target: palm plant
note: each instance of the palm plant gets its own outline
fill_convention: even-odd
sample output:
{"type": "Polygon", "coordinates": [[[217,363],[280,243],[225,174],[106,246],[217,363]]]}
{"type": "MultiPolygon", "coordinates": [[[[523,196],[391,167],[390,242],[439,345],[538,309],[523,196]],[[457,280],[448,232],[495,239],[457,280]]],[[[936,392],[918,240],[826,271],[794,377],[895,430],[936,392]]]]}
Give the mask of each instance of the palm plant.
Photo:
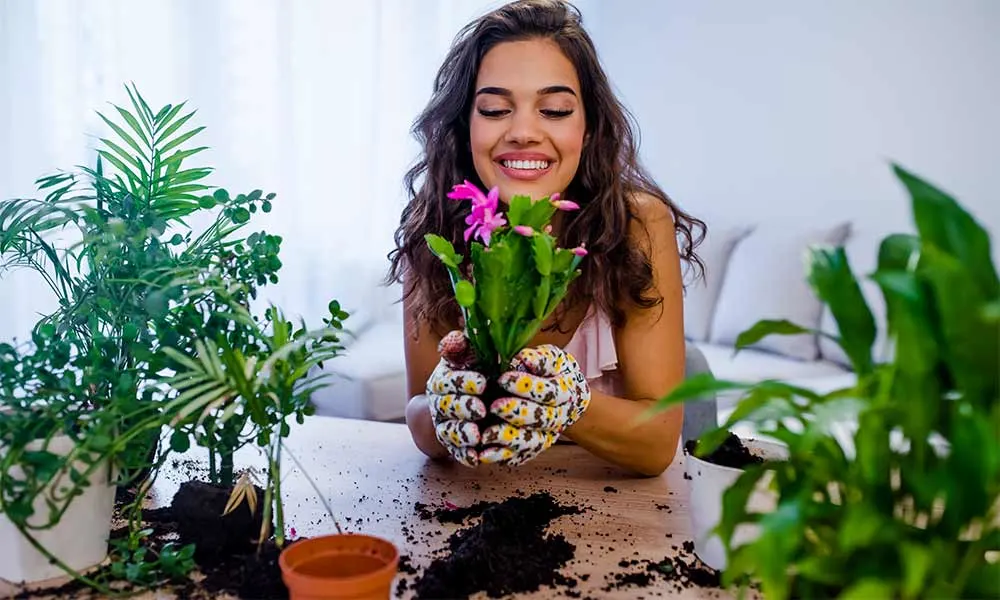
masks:
{"type": "MultiPolygon", "coordinates": [[[[275,541],[280,548],[284,542],[284,514],[281,496],[281,469],[283,441],[290,433],[290,418],[301,424],[315,410],[310,401],[311,394],[325,385],[326,376],[316,369],[343,351],[338,334],[347,315],[336,301],[330,303],[330,317],[324,319],[324,328],[310,331],[303,322],[298,330],[273,306],[268,309],[269,330],[264,331],[243,307],[233,305],[233,317],[263,342],[264,348],[254,355],[248,355],[225,341],[202,340],[196,341],[197,357],[190,357],[170,348],[164,351],[180,365],[177,374],[169,379],[169,384],[179,392],[177,403],[180,408],[172,422],[171,449],[182,453],[188,449],[192,438],[208,448],[210,464],[228,464],[231,481],[233,452],[249,443],[255,444],[264,452],[267,468],[264,486],[263,519],[257,546],[267,539],[273,517],[275,528],[275,541]]],[[[250,477],[242,477],[233,488],[226,513],[246,500],[252,514],[256,508],[257,494],[250,477]]]]}
{"type": "MultiPolygon", "coordinates": [[[[244,238],[235,236],[258,210],[269,212],[274,194],[265,195],[259,190],[233,197],[221,188],[208,195],[209,186],[201,182],[213,169],[201,166],[189,167],[187,161],[207,148],[184,146],[205,127],[185,127],[197,111],[184,111],[185,103],[167,105],[154,112],[135,88],[127,89],[133,111],[115,105],[119,122],[99,114],[117,138],[100,138],[96,167],[50,175],[37,180],[40,189],[49,191],[44,199],[17,199],[0,202],[0,270],[28,267],[40,274],[58,301],[56,310],[40,319],[35,328],[48,324],[87,347],[100,349],[108,362],[108,378],[97,383],[96,402],[118,395],[144,402],[153,398],[157,374],[177,366],[158,350],[166,346],[190,353],[194,339],[224,334],[236,345],[254,344],[245,330],[231,326],[213,293],[202,293],[195,302],[178,302],[192,290],[218,290],[205,277],[245,281],[244,304],[256,296],[258,286],[277,281],[279,237],[259,232],[244,238]],[[185,221],[188,217],[215,209],[215,220],[197,236],[185,221]],[[72,243],[59,248],[56,235],[71,238],[72,243]]],[[[123,466],[123,482],[148,472],[147,461],[123,466]]],[[[152,435],[142,442],[154,453],[157,437],[152,435]]]]}

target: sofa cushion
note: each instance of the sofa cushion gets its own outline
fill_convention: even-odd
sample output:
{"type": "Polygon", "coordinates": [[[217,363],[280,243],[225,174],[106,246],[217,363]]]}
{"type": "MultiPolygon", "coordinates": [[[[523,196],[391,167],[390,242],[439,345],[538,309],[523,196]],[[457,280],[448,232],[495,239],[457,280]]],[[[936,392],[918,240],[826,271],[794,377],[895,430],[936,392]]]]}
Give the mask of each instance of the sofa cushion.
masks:
{"type": "Polygon", "coordinates": [[[715,377],[721,379],[739,381],[758,381],[766,379],[791,380],[817,379],[834,376],[851,375],[841,365],[828,361],[801,361],[787,358],[777,354],[748,348],[740,351],[734,355],[734,349],[730,346],[711,344],[698,344],[710,366],[715,377]]]}
{"type": "Polygon", "coordinates": [[[403,417],[408,398],[403,343],[403,331],[401,323],[392,318],[371,325],[364,334],[348,345],[345,354],[325,363],[323,369],[330,376],[329,386],[314,393],[312,400],[317,408],[317,414],[379,420],[397,420],[403,417]]]}
{"type": "Polygon", "coordinates": [[[694,268],[685,262],[683,273],[686,286],[684,304],[684,326],[686,339],[694,341],[705,341],[709,338],[712,318],[732,252],[737,245],[752,231],[753,227],[748,225],[722,225],[718,227],[709,225],[704,239],[695,251],[705,267],[703,277],[696,277],[694,268]]]}
{"type": "MultiPolygon", "coordinates": [[[[806,280],[805,258],[808,247],[815,244],[842,245],[850,232],[849,222],[826,228],[797,228],[778,223],[767,223],[756,228],[753,233],[736,246],[730,259],[712,322],[710,341],[715,344],[732,345],[740,334],[761,319],[785,319],[807,328],[818,328],[823,307],[806,280]]],[[[816,360],[819,356],[818,343],[814,334],[772,335],[755,344],[755,348],[772,351],[787,357],[805,361],[816,360]]]]}

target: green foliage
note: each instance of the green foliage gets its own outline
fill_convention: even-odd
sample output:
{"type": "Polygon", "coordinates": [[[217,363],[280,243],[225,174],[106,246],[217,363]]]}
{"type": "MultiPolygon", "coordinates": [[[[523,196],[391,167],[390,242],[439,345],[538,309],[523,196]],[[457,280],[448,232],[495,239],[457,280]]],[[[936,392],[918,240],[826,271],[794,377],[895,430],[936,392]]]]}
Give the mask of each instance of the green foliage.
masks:
{"type": "MultiPolygon", "coordinates": [[[[30,533],[56,525],[71,501],[88,487],[90,475],[107,466],[120,487],[137,486],[137,499],[124,509],[129,516],[129,538],[112,549],[112,575],[147,585],[186,574],[193,549],[166,546],[156,551],[144,545],[139,513],[147,491],[171,452],[185,452],[195,443],[208,448],[212,462],[211,483],[233,485],[233,451],[250,441],[272,451],[290,429],[289,418],[299,422],[312,411],[309,395],[322,384],[311,370],[341,351],[338,334],[348,316],[334,300],[322,330],[295,329],[274,306],[257,316],[250,309],[261,287],[278,282],[281,238],[262,231],[243,234],[254,214],[271,212],[275,195],[258,190],[234,195],[203,183],[213,169],[188,163],[207,148],[186,146],[205,127],[188,125],[195,112],[184,110],[185,102],[152,110],[136,89],[127,88],[132,110],[115,106],[113,116],[99,115],[116,136],[101,139],[94,167],[42,177],[36,181],[45,198],[0,201],[0,271],[24,268],[36,271],[56,297],[57,308],[37,321],[27,342],[0,345],[0,510],[38,550],[53,558],[30,533]],[[35,502],[43,498],[47,514],[35,514],[35,502]],[[68,436],[67,449],[50,444],[68,436]],[[187,224],[196,220],[207,225],[199,231],[187,224]],[[169,442],[157,452],[161,435],[169,442]],[[198,389],[188,385],[201,375],[198,389]]],[[[89,579],[61,564],[61,568],[107,594],[107,582],[89,579]]],[[[280,504],[279,481],[269,479],[268,488],[280,504]]]]}
{"type": "Polygon", "coordinates": [[[194,559],[195,546],[191,544],[181,546],[172,542],[167,543],[157,550],[153,550],[145,541],[152,532],[149,528],[136,532],[131,532],[127,538],[110,541],[113,559],[110,564],[110,573],[112,577],[146,587],[158,586],[173,581],[183,581],[196,566],[194,559]]]}
{"type": "MultiPolygon", "coordinates": [[[[196,342],[197,356],[190,357],[169,348],[164,350],[179,364],[179,372],[168,381],[178,392],[171,444],[175,449],[188,447],[190,437],[209,448],[210,456],[232,460],[233,452],[249,442],[262,448],[268,459],[267,479],[263,487],[265,494],[263,528],[260,533],[260,542],[264,541],[273,515],[277,521],[275,532],[279,546],[283,543],[283,508],[280,491],[282,439],[289,435],[291,418],[300,424],[315,411],[310,401],[311,394],[324,385],[320,383],[326,377],[313,370],[324,362],[337,356],[343,348],[338,335],[345,315],[334,302],[323,329],[309,331],[303,322],[298,330],[273,307],[268,310],[271,329],[267,331],[254,329],[255,338],[262,340],[266,346],[248,357],[240,348],[206,339],[196,342]]],[[[245,312],[240,320],[250,329],[256,326],[245,312]]]]}
{"type": "Polygon", "coordinates": [[[471,277],[463,275],[463,256],[457,253],[450,242],[437,234],[427,234],[425,238],[431,250],[448,270],[466,325],[466,332],[476,352],[480,368],[499,374],[515,355],[532,339],[565,296],[571,282],[580,275],[579,265],[582,259],[570,250],[557,247],[555,238],[545,230],[557,208],[546,199],[534,201],[529,196],[514,196],[507,212],[508,225],[496,230],[488,247],[475,242],[471,243],[471,277]],[[523,235],[513,230],[518,226],[531,228],[532,235],[523,235]]]}
{"type": "MultiPolygon", "coordinates": [[[[887,305],[887,334],[895,349],[891,361],[878,363],[872,357],[876,325],[843,249],[813,248],[807,278],[816,293],[830,308],[841,333],[834,337],[848,355],[858,378],[855,386],[821,395],[774,381],[747,384],[700,377],[687,381],[657,403],[656,411],[713,390],[736,389],[743,394],[731,418],[700,440],[697,454],[709,453],[727,430],[742,421],[787,444],[790,458],[747,468],[738,481],[725,492],[723,518],[717,530],[728,547],[727,583],[754,579],[768,598],[809,597],[997,597],[1000,593],[1000,567],[986,560],[986,553],[1000,551],[1000,387],[1000,321],[995,316],[1000,290],[987,231],[949,195],[896,165],[894,171],[910,195],[917,235],[891,234],[880,244],[877,270],[868,277],[878,285],[887,305]],[[758,480],[770,472],[778,499],[777,510],[765,516],[746,512],[746,501],[758,480]],[[738,524],[759,522],[762,533],[754,542],[734,548],[729,543],[738,524]],[[852,423],[852,443],[846,452],[833,433],[835,424],[852,423]]],[[[739,338],[738,349],[767,335],[802,333],[807,329],[782,321],[761,321],[739,338]]]]}

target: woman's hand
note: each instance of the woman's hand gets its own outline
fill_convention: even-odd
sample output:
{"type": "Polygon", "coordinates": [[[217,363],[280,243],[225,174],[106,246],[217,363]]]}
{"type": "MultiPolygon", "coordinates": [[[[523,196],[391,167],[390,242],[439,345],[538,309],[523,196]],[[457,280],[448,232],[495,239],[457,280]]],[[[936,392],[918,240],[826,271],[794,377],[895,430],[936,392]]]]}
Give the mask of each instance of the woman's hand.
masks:
{"type": "Polygon", "coordinates": [[[518,353],[512,361],[512,370],[503,374],[498,381],[499,385],[514,396],[497,399],[489,407],[490,412],[505,421],[505,424],[491,426],[481,434],[481,444],[488,447],[479,453],[480,463],[503,463],[513,466],[522,464],[534,458],[555,443],[562,431],[580,419],[589,406],[591,395],[587,380],[574,357],[554,345],[544,345],[536,348],[527,348],[518,353]]]}
{"type": "Polygon", "coordinates": [[[481,460],[475,447],[481,443],[480,429],[476,422],[486,416],[486,408],[479,396],[486,389],[486,376],[468,369],[474,358],[468,340],[461,331],[453,331],[444,337],[438,347],[441,359],[427,381],[426,388],[427,401],[438,442],[447,449],[454,459],[465,466],[476,467],[481,460]]]}

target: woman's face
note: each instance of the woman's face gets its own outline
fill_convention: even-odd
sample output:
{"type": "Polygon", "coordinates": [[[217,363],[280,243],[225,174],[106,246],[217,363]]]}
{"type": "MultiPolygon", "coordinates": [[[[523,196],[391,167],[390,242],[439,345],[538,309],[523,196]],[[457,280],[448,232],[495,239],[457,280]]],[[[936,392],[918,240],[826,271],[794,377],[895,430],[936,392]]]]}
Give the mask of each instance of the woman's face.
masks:
{"type": "Polygon", "coordinates": [[[546,39],[499,43],[483,57],[477,78],[470,120],[470,142],[474,166],[483,184],[489,189],[498,185],[501,199],[507,203],[513,195],[526,195],[538,199],[565,190],[573,179],[579,166],[585,133],[585,117],[578,78],[574,66],[555,43],[546,39]]]}

